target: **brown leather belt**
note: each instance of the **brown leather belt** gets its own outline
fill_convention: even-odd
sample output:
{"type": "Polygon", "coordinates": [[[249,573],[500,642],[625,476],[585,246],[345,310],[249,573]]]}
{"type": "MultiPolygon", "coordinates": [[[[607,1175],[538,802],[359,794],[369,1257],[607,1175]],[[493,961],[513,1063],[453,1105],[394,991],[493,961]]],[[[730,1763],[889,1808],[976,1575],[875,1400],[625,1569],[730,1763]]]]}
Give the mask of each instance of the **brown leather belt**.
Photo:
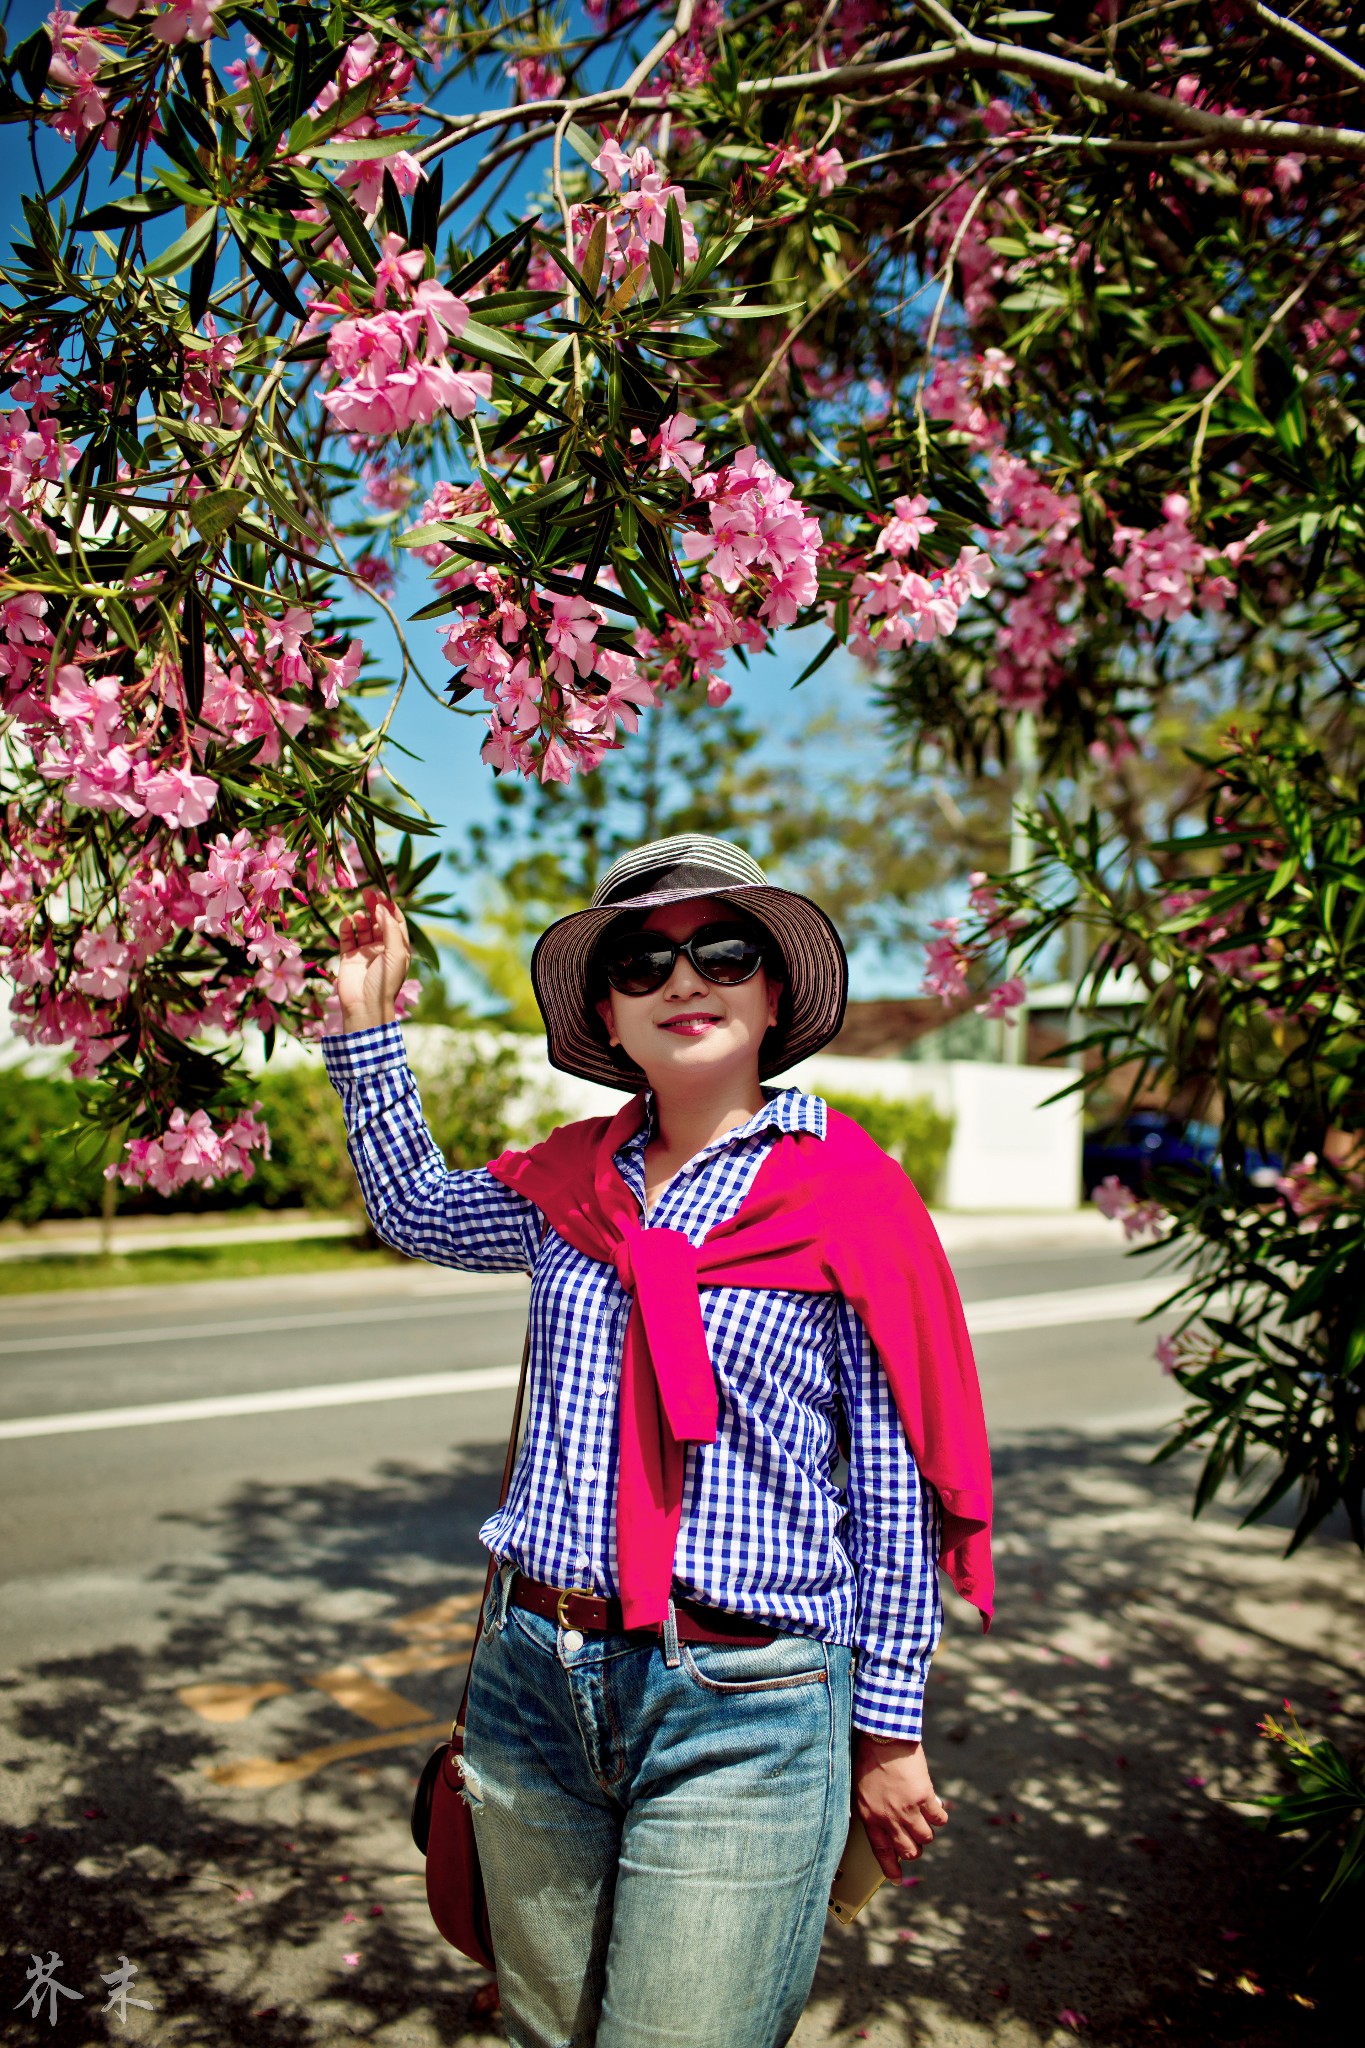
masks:
{"type": "MultiPolygon", "coordinates": [[[[509,1602],[554,1622],[561,1627],[587,1633],[626,1633],[620,1600],[603,1598],[591,1593],[551,1587],[518,1574],[513,1581],[509,1602]]],[[[674,1606],[678,1636],[681,1641],[755,1646],[771,1642],[778,1632],[746,1618],[675,1597],[674,1606]]],[[[659,1634],[661,1630],[653,1626],[637,1633],[659,1634]]]]}

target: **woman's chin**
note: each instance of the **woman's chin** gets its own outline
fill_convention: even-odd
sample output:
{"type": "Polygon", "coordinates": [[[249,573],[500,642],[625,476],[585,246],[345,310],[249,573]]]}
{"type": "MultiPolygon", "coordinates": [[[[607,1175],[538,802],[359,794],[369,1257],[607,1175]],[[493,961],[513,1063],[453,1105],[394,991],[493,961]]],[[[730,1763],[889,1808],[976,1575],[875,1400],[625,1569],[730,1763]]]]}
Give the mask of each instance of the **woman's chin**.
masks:
{"type": "Polygon", "coordinates": [[[726,1069],[738,1064],[745,1064],[755,1057],[755,1049],[728,1030],[712,1029],[695,1036],[663,1030],[652,1033],[649,1047],[635,1057],[646,1072],[675,1073],[726,1069]]]}

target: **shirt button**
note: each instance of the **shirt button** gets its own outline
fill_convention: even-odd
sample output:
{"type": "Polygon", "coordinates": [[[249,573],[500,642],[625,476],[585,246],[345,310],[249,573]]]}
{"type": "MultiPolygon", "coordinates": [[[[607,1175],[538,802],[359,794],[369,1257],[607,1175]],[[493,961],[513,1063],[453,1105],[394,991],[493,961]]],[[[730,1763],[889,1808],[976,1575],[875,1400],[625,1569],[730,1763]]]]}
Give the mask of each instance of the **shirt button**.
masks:
{"type": "Polygon", "coordinates": [[[605,1398],[610,1391],[610,1384],[608,1380],[604,1378],[599,1378],[595,1384],[595,1391],[598,1396],[605,1398]]]}
{"type": "Polygon", "coordinates": [[[589,1463],[583,1467],[583,1476],[585,1480],[592,1481],[597,1475],[597,1467],[593,1464],[589,1463]]]}

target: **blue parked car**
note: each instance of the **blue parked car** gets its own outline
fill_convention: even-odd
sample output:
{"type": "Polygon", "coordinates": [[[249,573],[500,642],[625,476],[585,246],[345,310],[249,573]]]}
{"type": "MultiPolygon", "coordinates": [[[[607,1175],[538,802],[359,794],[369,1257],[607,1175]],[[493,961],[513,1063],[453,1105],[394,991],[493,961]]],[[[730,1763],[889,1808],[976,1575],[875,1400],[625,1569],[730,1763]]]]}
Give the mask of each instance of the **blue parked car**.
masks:
{"type": "MultiPolygon", "coordinates": [[[[1153,1167],[1206,1166],[1218,1171],[1219,1132],[1216,1126],[1200,1121],[1185,1121],[1158,1110],[1138,1110],[1116,1124],[1086,1133],[1083,1146],[1083,1178],[1087,1196],[1110,1175],[1137,1194],[1145,1193],[1153,1167]]],[[[1272,1186],[1281,1170],[1280,1160],[1249,1150],[1247,1157],[1248,1177],[1257,1185],[1272,1186]]]]}

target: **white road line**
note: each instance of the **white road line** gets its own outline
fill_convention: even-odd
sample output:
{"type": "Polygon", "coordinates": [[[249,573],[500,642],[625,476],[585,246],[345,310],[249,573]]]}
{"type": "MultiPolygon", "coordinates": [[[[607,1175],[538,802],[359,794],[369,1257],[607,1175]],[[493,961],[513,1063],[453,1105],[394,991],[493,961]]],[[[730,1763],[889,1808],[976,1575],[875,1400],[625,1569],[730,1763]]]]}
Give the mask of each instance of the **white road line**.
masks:
{"type": "Polygon", "coordinates": [[[974,1336],[1085,1323],[1125,1320],[1146,1314],[1174,1290],[1174,1278],[1153,1278],[1099,1287],[985,1299],[965,1305],[967,1325],[974,1336]]]}
{"type": "MultiPolygon", "coordinates": [[[[400,1376],[0,1421],[0,1440],[365,1404],[440,1395],[491,1391],[514,1386],[518,1375],[515,1367],[400,1376]]],[[[1149,1280],[1057,1293],[999,1297],[966,1305],[967,1326],[975,1336],[1073,1324],[1129,1320],[1155,1306],[1169,1290],[1169,1282],[1149,1280]]],[[[30,1347],[18,1339],[0,1346],[2,1350],[89,1348],[99,1344],[140,1343],[171,1337],[237,1336],[288,1329],[341,1326],[358,1321],[372,1322],[443,1313],[445,1304],[426,1308],[396,1306],[304,1317],[261,1319],[221,1325],[202,1325],[70,1339],[50,1338],[30,1347]]]]}
{"type": "MultiPolygon", "coordinates": [[[[456,1302],[447,1297],[428,1302],[352,1308],[347,1310],[208,1323],[168,1325],[77,1334],[62,1334],[0,1340],[0,1356],[145,1346],[150,1343],[218,1339],[310,1329],[433,1318],[487,1308],[489,1298],[481,1295],[470,1301],[461,1296],[456,1302]]],[[[509,1276],[509,1291],[517,1276],[509,1276]]]]}
{"type": "Polygon", "coordinates": [[[520,1373],[517,1365],[475,1370],[395,1377],[302,1387],[234,1396],[214,1397],[36,1417],[0,1422],[0,1439],[20,1439],[172,1423],[200,1421],[353,1405],[360,1405],[446,1394],[464,1394],[500,1390],[515,1387],[520,1373]]]}

